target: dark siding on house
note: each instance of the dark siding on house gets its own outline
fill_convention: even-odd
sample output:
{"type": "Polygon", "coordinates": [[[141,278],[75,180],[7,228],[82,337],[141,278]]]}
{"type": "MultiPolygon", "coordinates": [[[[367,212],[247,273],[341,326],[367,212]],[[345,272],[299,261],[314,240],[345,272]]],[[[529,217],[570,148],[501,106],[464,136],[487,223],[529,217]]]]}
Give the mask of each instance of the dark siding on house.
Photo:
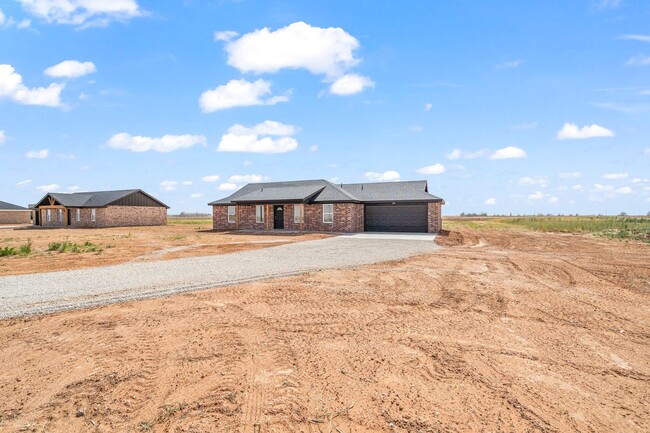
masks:
{"type": "Polygon", "coordinates": [[[118,206],[137,206],[154,207],[158,207],[162,205],[144,194],[140,192],[136,192],[113,202],[111,205],[118,206]]]}

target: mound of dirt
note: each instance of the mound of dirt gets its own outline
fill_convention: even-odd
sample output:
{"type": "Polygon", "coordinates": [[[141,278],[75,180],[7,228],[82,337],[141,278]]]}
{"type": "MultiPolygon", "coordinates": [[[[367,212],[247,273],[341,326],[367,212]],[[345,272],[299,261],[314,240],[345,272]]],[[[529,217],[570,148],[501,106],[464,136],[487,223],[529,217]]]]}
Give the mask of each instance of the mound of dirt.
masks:
{"type": "Polygon", "coordinates": [[[441,246],[446,247],[469,246],[477,245],[479,241],[478,237],[474,235],[467,232],[445,230],[441,230],[438,234],[435,239],[435,243],[441,246]]]}

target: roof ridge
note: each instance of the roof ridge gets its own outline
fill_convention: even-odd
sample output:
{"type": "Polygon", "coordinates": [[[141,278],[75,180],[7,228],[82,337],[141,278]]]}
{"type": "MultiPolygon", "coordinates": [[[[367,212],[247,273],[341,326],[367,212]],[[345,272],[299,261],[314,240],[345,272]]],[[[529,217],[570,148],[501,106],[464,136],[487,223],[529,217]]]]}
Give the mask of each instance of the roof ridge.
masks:
{"type": "Polygon", "coordinates": [[[333,187],[338,191],[342,193],[346,196],[356,201],[362,201],[356,197],[352,194],[347,191],[346,191],[341,187],[340,186],[335,184],[332,182],[325,180],[326,183],[333,187]]]}

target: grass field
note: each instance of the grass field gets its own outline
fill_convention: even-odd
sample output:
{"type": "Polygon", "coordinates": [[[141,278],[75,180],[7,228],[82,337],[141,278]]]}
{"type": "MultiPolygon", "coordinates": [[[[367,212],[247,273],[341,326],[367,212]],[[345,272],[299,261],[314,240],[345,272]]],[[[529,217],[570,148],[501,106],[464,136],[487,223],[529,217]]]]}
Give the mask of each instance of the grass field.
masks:
{"type": "Polygon", "coordinates": [[[212,229],[213,222],[210,217],[205,218],[179,217],[168,217],[167,221],[168,225],[191,226],[196,227],[197,230],[207,230],[212,229]]]}
{"type": "Polygon", "coordinates": [[[478,230],[495,229],[509,230],[517,228],[545,232],[576,233],[587,233],[619,239],[627,239],[650,242],[650,217],[640,217],[618,216],[614,217],[604,216],[569,216],[565,217],[451,217],[443,218],[443,229],[450,230],[460,227],[466,227],[478,230]]]}

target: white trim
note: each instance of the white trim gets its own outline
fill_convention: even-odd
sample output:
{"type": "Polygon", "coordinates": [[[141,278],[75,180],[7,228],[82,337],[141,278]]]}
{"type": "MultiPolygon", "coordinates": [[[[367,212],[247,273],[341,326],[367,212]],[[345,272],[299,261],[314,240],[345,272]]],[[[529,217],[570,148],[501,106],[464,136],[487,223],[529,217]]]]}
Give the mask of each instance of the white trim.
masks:
{"type": "Polygon", "coordinates": [[[59,222],[63,222],[63,209],[58,209],[57,216],[57,218],[59,222]]]}
{"type": "Polygon", "coordinates": [[[236,206],[227,206],[227,222],[230,224],[232,224],[236,223],[236,206]],[[231,220],[231,216],[233,217],[232,222],[231,220]],[[232,214],[231,212],[232,209],[232,214]]]}
{"type": "Polygon", "coordinates": [[[96,210],[97,209],[93,208],[91,210],[91,222],[95,222],[96,220],[96,210]]]}
{"type": "Polygon", "coordinates": [[[51,211],[52,210],[48,209],[46,211],[46,220],[47,222],[51,222],[51,211]]]}
{"type": "Polygon", "coordinates": [[[81,220],[80,214],[80,210],[78,207],[76,210],[76,216],[75,220],[76,222],[80,222],[81,220]]]}
{"type": "Polygon", "coordinates": [[[304,205],[302,204],[294,204],[294,224],[299,224],[304,221],[304,205]],[[302,220],[301,222],[301,218],[302,216],[302,220]]]}
{"type": "Polygon", "coordinates": [[[323,209],[322,207],[323,215],[323,223],[328,224],[333,224],[334,220],[334,209],[333,204],[323,204],[323,209]],[[326,215],[330,215],[330,220],[326,222],[326,215]],[[328,212],[326,210],[326,206],[330,208],[332,210],[328,212]]]}

